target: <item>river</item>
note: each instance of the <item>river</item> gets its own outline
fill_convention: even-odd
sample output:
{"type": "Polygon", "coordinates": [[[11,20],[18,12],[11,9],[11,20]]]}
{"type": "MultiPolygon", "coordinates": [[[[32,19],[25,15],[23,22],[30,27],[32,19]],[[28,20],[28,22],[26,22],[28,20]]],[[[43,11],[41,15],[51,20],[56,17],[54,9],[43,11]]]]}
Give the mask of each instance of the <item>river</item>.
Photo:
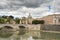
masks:
{"type": "Polygon", "coordinates": [[[46,32],[34,31],[26,32],[28,31],[22,31],[10,32],[6,32],[2,31],[4,32],[0,32],[0,40],[60,40],[60,33],[50,33],[46,32]]]}

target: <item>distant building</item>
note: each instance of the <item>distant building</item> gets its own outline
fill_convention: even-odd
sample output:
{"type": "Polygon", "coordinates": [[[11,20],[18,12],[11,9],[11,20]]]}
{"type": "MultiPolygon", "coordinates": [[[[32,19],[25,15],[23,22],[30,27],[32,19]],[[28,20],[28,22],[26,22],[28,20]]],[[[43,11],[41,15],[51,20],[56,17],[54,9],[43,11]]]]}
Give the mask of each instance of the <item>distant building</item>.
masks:
{"type": "Polygon", "coordinates": [[[30,13],[29,14],[29,15],[27,19],[28,23],[28,24],[32,24],[32,17],[30,13]]]}
{"type": "Polygon", "coordinates": [[[10,22],[10,24],[15,24],[15,23],[14,19],[11,19],[10,22]]]}
{"type": "Polygon", "coordinates": [[[21,22],[21,24],[27,24],[27,20],[26,17],[22,17],[21,22]]]}
{"type": "Polygon", "coordinates": [[[49,15],[42,18],[43,21],[44,19],[46,25],[47,24],[48,25],[49,24],[53,25],[54,23],[55,25],[58,24],[59,26],[60,22],[60,14],[52,14],[54,15],[49,15]]]}
{"type": "Polygon", "coordinates": [[[32,24],[32,17],[30,13],[28,17],[29,18],[23,17],[22,17],[21,21],[20,19],[20,24],[32,24]]]}
{"type": "MultiPolygon", "coordinates": [[[[49,25],[53,25],[56,24],[54,25],[58,24],[59,26],[60,22],[60,14],[55,14],[46,16],[42,18],[34,18],[36,19],[32,18],[32,17],[30,13],[29,12],[29,16],[26,18],[27,17],[22,17],[21,21],[20,19],[20,24],[32,24],[32,21],[35,20],[44,20],[44,24],[48,25],[51,24],[49,25]]],[[[12,18],[10,21],[10,24],[15,24],[15,22],[12,18]]]]}

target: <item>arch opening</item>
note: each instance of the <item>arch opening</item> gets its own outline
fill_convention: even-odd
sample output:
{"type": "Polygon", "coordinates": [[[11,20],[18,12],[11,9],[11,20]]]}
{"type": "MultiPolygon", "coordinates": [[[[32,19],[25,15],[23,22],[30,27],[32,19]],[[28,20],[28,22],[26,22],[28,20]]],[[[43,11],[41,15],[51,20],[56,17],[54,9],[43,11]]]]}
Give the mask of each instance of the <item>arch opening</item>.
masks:
{"type": "Polygon", "coordinates": [[[20,30],[20,32],[25,31],[26,31],[26,27],[24,26],[19,26],[20,30]]]}
{"type": "Polygon", "coordinates": [[[4,26],[4,28],[10,29],[14,29],[10,26],[4,26]]]}
{"type": "Polygon", "coordinates": [[[19,26],[19,28],[25,28],[25,26],[19,26]]]}

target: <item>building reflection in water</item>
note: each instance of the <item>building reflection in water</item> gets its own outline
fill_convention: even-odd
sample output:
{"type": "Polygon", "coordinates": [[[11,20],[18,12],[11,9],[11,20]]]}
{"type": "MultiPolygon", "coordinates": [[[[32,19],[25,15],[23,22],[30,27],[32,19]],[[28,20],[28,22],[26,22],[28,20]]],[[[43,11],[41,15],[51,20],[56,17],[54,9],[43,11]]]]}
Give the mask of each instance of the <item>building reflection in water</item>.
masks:
{"type": "Polygon", "coordinates": [[[18,31],[16,32],[0,32],[0,40],[60,40],[60,34],[58,33],[50,33],[37,31],[32,31],[28,32],[24,31],[18,31]]]}
{"type": "Polygon", "coordinates": [[[60,33],[52,33],[44,32],[40,32],[41,36],[40,34],[41,37],[39,38],[46,40],[60,40],[60,33]]]}

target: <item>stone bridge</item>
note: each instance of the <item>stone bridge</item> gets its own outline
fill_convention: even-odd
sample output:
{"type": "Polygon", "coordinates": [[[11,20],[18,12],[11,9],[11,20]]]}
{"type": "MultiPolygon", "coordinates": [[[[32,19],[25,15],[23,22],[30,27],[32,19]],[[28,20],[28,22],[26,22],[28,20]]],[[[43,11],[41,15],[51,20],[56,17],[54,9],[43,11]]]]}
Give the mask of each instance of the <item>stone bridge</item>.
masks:
{"type": "Polygon", "coordinates": [[[0,24],[0,28],[7,26],[9,26],[16,30],[19,29],[20,29],[20,27],[24,28],[24,27],[28,30],[40,30],[40,24],[36,25],[28,24],[0,24]]]}

